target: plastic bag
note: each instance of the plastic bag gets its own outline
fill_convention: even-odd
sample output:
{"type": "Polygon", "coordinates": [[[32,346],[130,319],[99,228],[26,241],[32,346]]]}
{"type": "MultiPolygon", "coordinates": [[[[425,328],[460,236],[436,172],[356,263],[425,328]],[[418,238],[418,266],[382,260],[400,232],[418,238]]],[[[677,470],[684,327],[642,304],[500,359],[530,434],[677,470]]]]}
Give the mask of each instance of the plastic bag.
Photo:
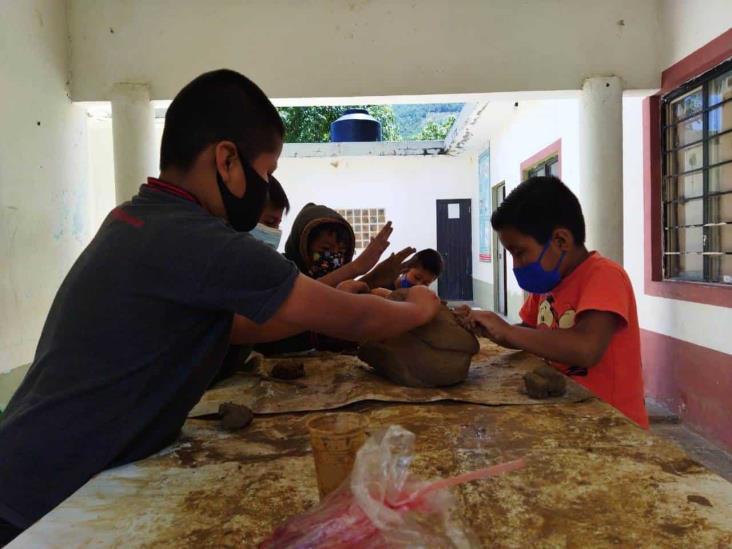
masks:
{"type": "Polygon", "coordinates": [[[414,434],[398,426],[391,426],[386,430],[371,436],[358,453],[350,478],[311,510],[287,521],[259,546],[263,549],[300,549],[316,547],[343,548],[410,547],[469,547],[474,544],[469,531],[450,517],[450,510],[454,508],[453,496],[447,488],[465,482],[502,474],[523,467],[523,459],[483,469],[447,479],[430,482],[419,481],[410,475],[409,469],[413,456],[414,434]]]}

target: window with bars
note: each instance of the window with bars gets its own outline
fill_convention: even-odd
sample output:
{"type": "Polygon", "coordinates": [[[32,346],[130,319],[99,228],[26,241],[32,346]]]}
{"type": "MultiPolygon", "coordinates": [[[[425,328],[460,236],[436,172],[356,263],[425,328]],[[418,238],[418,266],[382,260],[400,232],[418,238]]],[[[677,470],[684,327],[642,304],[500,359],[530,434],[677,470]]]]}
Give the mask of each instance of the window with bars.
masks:
{"type": "Polygon", "coordinates": [[[526,170],[525,175],[525,179],[538,176],[559,176],[559,157],[555,155],[537,164],[526,170]]]}
{"type": "Polygon", "coordinates": [[[728,61],[710,72],[663,97],[661,105],[663,160],[662,164],[663,184],[663,273],[664,279],[732,284],[732,61],[728,61]]]}
{"type": "Polygon", "coordinates": [[[381,208],[371,208],[367,209],[338,209],[337,212],[346,219],[353,228],[356,240],[356,248],[357,252],[363,250],[370,242],[371,238],[376,236],[386,223],[385,214],[385,209],[381,208]]]}

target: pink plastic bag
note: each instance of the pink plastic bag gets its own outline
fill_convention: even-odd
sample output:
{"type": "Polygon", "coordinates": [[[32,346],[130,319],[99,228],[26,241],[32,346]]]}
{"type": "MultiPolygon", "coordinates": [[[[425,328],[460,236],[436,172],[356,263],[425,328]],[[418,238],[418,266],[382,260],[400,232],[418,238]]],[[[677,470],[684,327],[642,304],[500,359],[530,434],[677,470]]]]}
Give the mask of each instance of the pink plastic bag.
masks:
{"type": "Polygon", "coordinates": [[[472,545],[470,533],[463,527],[451,520],[450,511],[454,506],[452,495],[447,488],[462,483],[503,474],[523,467],[522,459],[442,480],[431,482],[418,481],[410,476],[409,469],[413,456],[414,434],[398,426],[391,426],[386,430],[371,436],[359,451],[350,478],[312,510],[292,518],[276,529],[272,535],[260,545],[260,549],[299,549],[319,547],[338,548],[415,547],[468,547],[472,545]]]}

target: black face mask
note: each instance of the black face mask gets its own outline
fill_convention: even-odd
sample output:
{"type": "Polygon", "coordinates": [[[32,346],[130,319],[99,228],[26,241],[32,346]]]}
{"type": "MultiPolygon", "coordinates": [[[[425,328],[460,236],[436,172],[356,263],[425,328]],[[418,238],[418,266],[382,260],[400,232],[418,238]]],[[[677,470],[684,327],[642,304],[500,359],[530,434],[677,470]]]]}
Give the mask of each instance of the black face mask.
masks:
{"type": "Polygon", "coordinates": [[[265,207],[268,190],[268,183],[246,162],[241,160],[246,180],[246,189],[244,196],[240,198],[231,193],[217,170],[216,172],[217,182],[229,222],[234,229],[241,232],[248,232],[256,226],[265,207]]]}

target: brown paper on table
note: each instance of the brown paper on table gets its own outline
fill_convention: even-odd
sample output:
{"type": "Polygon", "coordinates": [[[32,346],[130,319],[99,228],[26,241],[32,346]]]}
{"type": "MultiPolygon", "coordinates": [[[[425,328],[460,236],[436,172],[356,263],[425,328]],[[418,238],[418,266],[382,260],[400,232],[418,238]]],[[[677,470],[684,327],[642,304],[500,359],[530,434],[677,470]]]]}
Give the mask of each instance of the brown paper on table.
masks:
{"type": "MultiPolygon", "coordinates": [[[[206,393],[188,415],[193,418],[216,412],[222,402],[231,402],[247,406],[256,414],[268,414],[336,409],[353,403],[370,400],[389,402],[416,403],[450,401],[489,405],[543,405],[579,402],[592,398],[592,394],[577,383],[569,383],[565,396],[538,400],[531,399],[525,392],[522,376],[544,362],[536,356],[523,352],[504,349],[484,340],[480,351],[473,359],[469,375],[465,382],[451,387],[437,388],[412,388],[397,385],[375,374],[371,368],[354,356],[327,353],[289,359],[303,362],[306,375],[295,382],[282,382],[249,374],[241,374],[224,381],[206,393]]],[[[270,364],[284,359],[266,359],[261,374],[269,371],[270,364]]]]}

